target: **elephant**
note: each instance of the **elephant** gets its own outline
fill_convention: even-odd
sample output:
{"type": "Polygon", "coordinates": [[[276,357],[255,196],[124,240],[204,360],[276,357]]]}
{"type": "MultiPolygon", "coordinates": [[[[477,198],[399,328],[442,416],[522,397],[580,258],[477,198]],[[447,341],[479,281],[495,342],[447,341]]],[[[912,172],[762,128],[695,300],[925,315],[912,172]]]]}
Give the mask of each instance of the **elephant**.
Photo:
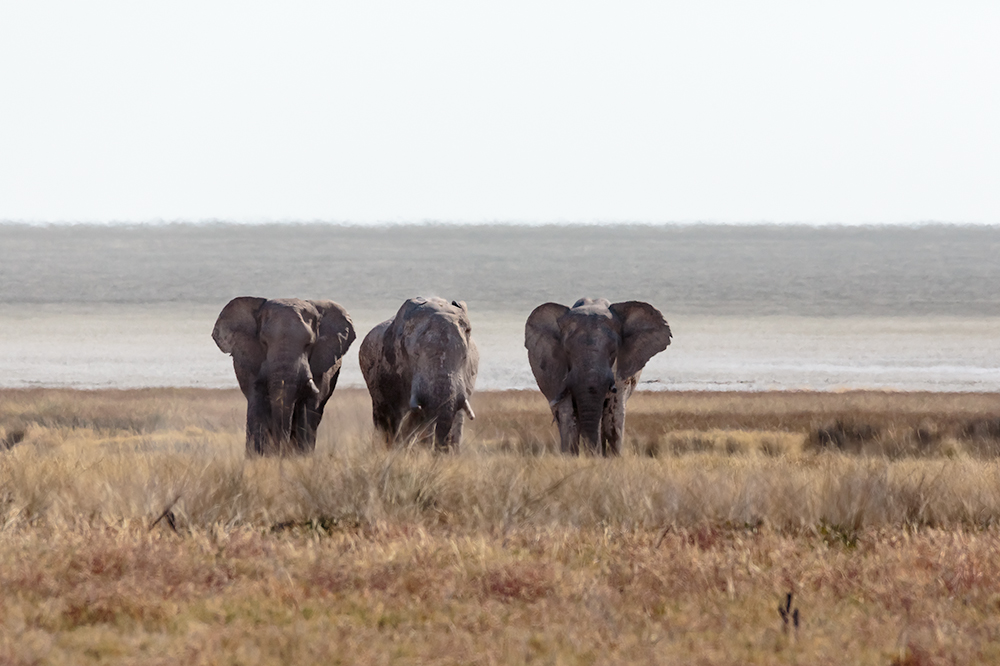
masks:
{"type": "Polygon", "coordinates": [[[352,321],[346,310],[335,302],[323,300],[277,299],[272,300],[256,297],[240,297],[232,300],[222,310],[215,324],[212,336],[221,351],[232,356],[238,383],[247,400],[246,445],[247,456],[308,453],[315,449],[317,431],[325,406],[333,392],[340,372],[343,357],[356,337],[352,321]]]}
{"type": "Polygon", "coordinates": [[[587,452],[607,456],[620,454],[624,430],[626,402],[637,385],[642,369],[652,356],[666,349],[671,339],[671,331],[661,312],[646,302],[630,301],[611,304],[608,300],[583,298],[577,301],[572,308],[556,303],[546,303],[535,308],[526,320],[525,344],[533,374],[541,391],[547,400],[560,432],[560,448],[563,453],[579,454],[581,437],[587,452]]]}
{"type": "Polygon", "coordinates": [[[432,444],[436,450],[457,450],[461,441],[464,418],[476,419],[470,403],[478,371],[479,354],[471,335],[471,325],[466,304],[459,301],[417,297],[405,301],[392,319],[383,322],[371,330],[362,342],[359,353],[360,366],[372,399],[373,421],[376,429],[385,439],[387,446],[415,439],[432,444]]]}

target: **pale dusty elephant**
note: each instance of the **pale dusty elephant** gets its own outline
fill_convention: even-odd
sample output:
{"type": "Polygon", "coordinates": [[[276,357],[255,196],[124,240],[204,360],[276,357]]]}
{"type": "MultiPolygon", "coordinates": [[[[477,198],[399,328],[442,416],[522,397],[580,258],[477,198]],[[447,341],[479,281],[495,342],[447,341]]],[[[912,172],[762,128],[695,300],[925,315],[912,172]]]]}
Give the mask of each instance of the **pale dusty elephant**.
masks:
{"type": "Polygon", "coordinates": [[[457,450],[462,436],[464,414],[476,418],[469,401],[473,392],[478,369],[478,352],[471,335],[471,327],[466,303],[456,301],[449,302],[439,298],[416,298],[405,301],[394,317],[373,328],[363,340],[359,354],[360,365],[372,399],[374,425],[389,444],[412,440],[432,441],[436,449],[457,450]]]}
{"type": "Polygon", "coordinates": [[[343,357],[355,338],[353,324],[345,309],[333,301],[311,301],[295,299],[268,300],[256,297],[239,297],[229,302],[218,316],[212,335],[222,352],[232,355],[235,372],[241,389],[247,400],[246,446],[248,455],[266,455],[304,453],[314,450],[317,430],[326,404],[335,388],[343,357]]]}
{"type": "Polygon", "coordinates": [[[611,304],[605,299],[581,299],[571,308],[555,303],[547,303],[535,308],[526,321],[525,342],[532,371],[540,389],[548,401],[560,432],[561,450],[565,453],[579,454],[581,437],[588,452],[607,456],[620,454],[624,428],[626,402],[636,386],[643,368],[650,358],[667,347],[671,339],[670,328],[659,310],[644,302],[632,301],[611,304]]]}

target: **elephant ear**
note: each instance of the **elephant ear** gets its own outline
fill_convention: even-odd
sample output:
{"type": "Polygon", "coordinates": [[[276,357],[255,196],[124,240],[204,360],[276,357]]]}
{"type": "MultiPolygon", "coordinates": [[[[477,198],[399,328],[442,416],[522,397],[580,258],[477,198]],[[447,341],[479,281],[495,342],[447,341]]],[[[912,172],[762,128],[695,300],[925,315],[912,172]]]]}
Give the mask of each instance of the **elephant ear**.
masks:
{"type": "Polygon", "coordinates": [[[257,314],[267,299],[256,297],[239,297],[232,300],[223,308],[214,326],[212,337],[222,352],[232,355],[238,381],[242,390],[246,392],[253,377],[257,375],[265,357],[265,352],[258,338],[258,327],[257,314]]]}
{"type": "Polygon", "coordinates": [[[525,343],[531,368],[537,383],[544,396],[551,402],[558,400],[565,387],[565,379],[568,369],[568,362],[563,348],[558,320],[563,315],[570,310],[567,306],[555,303],[546,303],[537,307],[528,317],[525,328],[525,343]]]}
{"type": "Polygon", "coordinates": [[[338,364],[356,338],[353,322],[345,309],[337,303],[330,301],[307,301],[319,312],[320,318],[318,325],[317,338],[310,354],[310,367],[315,377],[321,376],[331,368],[338,364]]]}
{"type": "Polygon", "coordinates": [[[383,358],[384,339],[386,330],[391,326],[393,320],[387,320],[372,328],[363,340],[359,349],[359,364],[364,378],[370,389],[376,385],[378,370],[383,358]]]}
{"type": "Polygon", "coordinates": [[[239,297],[233,299],[224,307],[216,321],[212,335],[213,339],[221,350],[227,354],[238,354],[240,347],[245,343],[246,338],[250,338],[256,343],[258,330],[257,313],[267,299],[255,297],[239,297]]]}
{"type": "Polygon", "coordinates": [[[621,325],[622,342],[617,355],[617,374],[619,379],[625,379],[632,376],[641,370],[652,356],[666,349],[671,339],[671,331],[661,312],[648,303],[636,301],[611,304],[610,309],[621,325]]]}

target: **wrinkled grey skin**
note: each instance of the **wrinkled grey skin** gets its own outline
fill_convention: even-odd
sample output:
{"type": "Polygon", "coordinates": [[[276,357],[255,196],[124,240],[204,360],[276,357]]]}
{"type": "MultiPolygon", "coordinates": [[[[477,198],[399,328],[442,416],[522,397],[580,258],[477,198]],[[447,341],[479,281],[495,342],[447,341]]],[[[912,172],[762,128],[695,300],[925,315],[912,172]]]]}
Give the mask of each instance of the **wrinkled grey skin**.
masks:
{"type": "Polygon", "coordinates": [[[472,336],[466,303],[435,298],[415,298],[406,301],[393,318],[374,327],[363,340],[359,354],[360,365],[372,398],[374,425],[389,445],[414,439],[433,442],[435,448],[441,450],[457,450],[461,440],[465,413],[475,419],[469,400],[473,392],[478,369],[478,352],[472,336]]]}
{"type": "Polygon", "coordinates": [[[223,353],[231,354],[240,387],[248,402],[247,412],[246,445],[248,455],[281,455],[311,452],[315,448],[316,434],[325,406],[335,387],[344,355],[356,336],[348,313],[333,301],[310,301],[295,299],[268,300],[255,297],[240,297],[232,300],[221,312],[211,335],[223,353]]]}
{"type": "Polygon", "coordinates": [[[631,301],[612,304],[605,299],[581,299],[571,308],[555,303],[546,303],[536,308],[526,321],[525,342],[532,370],[541,391],[548,400],[560,433],[561,451],[578,455],[582,438],[586,452],[608,456],[620,454],[624,430],[626,403],[636,386],[642,369],[651,357],[668,347],[671,339],[670,327],[657,309],[645,302],[631,301]]]}

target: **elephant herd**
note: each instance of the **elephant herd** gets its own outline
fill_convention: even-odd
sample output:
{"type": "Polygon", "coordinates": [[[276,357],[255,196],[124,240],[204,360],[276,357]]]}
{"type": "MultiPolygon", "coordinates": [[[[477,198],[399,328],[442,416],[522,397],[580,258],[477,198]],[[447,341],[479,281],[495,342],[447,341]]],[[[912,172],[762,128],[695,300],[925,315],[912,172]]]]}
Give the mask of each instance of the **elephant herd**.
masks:
{"type": "MultiPolygon", "coordinates": [[[[242,297],[231,300],[219,314],[212,336],[221,351],[231,355],[239,385],[247,400],[246,446],[248,455],[276,455],[311,452],[315,447],[316,434],[325,406],[334,391],[344,356],[356,338],[352,320],[343,307],[331,301],[242,297]]],[[[553,303],[540,304],[528,317],[525,328],[525,345],[533,374],[559,428],[561,451],[573,454],[583,451],[607,456],[620,454],[626,405],[648,360],[671,344],[671,330],[658,309],[639,300],[612,304],[604,299],[581,299],[571,307],[553,303]]],[[[455,450],[460,444],[465,416],[476,418],[470,403],[480,362],[465,302],[415,297],[404,302],[394,317],[375,326],[362,341],[359,353],[360,366],[372,400],[374,426],[387,445],[420,439],[442,450],[455,450]]]]}

